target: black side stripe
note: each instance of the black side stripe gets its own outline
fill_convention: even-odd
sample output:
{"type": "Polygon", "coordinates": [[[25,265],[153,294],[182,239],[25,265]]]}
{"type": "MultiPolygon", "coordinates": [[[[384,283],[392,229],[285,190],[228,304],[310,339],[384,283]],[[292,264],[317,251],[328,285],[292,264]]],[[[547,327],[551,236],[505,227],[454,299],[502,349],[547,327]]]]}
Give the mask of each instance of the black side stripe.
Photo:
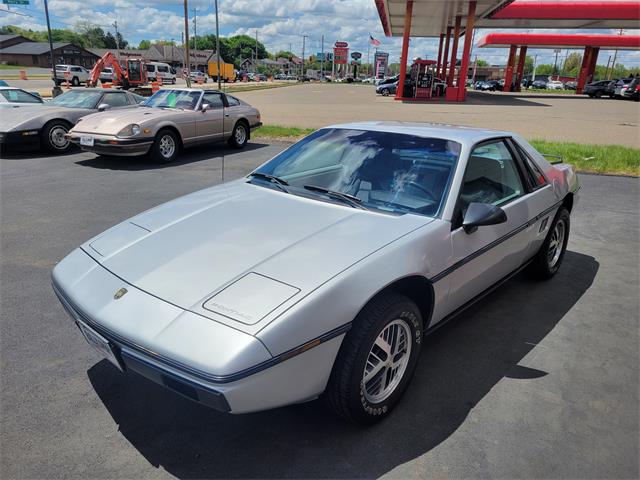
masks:
{"type": "Polygon", "coordinates": [[[238,372],[226,375],[218,375],[207,373],[171,359],[159,354],[128,340],[96,323],[73,304],[62,292],[56,284],[52,282],[54,292],[72,318],[79,318],[116,346],[124,346],[169,367],[204,381],[214,383],[230,383],[244,378],[276,365],[305,352],[350,330],[352,324],[348,323],[336,328],[270,359],[238,372]]]}
{"type": "Polygon", "coordinates": [[[554,210],[562,204],[562,201],[560,201],[523,224],[499,238],[460,260],[441,272],[431,278],[431,281],[435,283],[474,259],[499,245],[532,225],[540,219],[554,210]]]}

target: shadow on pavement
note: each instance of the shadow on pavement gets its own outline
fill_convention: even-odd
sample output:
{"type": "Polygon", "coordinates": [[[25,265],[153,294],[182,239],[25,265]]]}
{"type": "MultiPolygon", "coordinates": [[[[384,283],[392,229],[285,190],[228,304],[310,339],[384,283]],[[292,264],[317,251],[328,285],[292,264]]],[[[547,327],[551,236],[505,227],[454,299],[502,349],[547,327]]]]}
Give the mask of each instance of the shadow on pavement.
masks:
{"type": "Polygon", "coordinates": [[[122,375],[105,360],[93,366],[88,372],[90,381],[124,436],[150,463],[180,478],[322,478],[333,477],[366,478],[377,477],[404,463],[422,455],[442,443],[462,425],[471,409],[503,378],[534,380],[548,373],[517,365],[548,334],[590,287],[598,271],[599,264],[593,257],[567,251],[562,269],[552,281],[538,282],[519,275],[450,324],[437,331],[426,340],[414,379],[402,401],[388,419],[372,427],[362,428],[347,424],[336,418],[317,401],[260,413],[236,416],[218,413],[184,399],[134,374],[122,375]]]}
{"type": "Polygon", "coordinates": [[[232,148],[224,144],[212,144],[189,148],[181,152],[176,161],[166,164],[155,163],[147,156],[136,156],[132,157],[122,156],[113,156],[99,155],[92,158],[76,162],[78,165],[100,169],[113,170],[125,170],[132,171],[161,169],[179,166],[225,156],[231,157],[235,154],[243,152],[247,152],[269,146],[269,144],[250,142],[241,150],[232,148]]]}

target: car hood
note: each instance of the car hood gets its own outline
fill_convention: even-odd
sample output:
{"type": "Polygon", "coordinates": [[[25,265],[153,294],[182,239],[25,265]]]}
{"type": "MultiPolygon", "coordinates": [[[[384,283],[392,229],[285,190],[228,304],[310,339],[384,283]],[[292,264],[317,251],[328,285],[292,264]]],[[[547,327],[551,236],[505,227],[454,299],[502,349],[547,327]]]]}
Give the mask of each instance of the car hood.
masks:
{"type": "Polygon", "coordinates": [[[167,111],[159,108],[133,107],[130,108],[95,113],[87,116],[72,130],[75,132],[100,133],[101,134],[114,135],[121,131],[125,126],[131,124],[141,124],[167,115],[167,111]]]}
{"type": "Polygon", "coordinates": [[[370,254],[384,247],[400,237],[431,222],[430,218],[413,215],[396,216],[362,210],[285,193],[241,180],[200,191],[154,208],[114,227],[83,245],[83,250],[117,276],[143,290],[182,308],[215,318],[211,312],[225,308],[222,300],[212,308],[205,305],[211,297],[237,281],[247,289],[235,288],[235,299],[239,291],[248,302],[261,297],[268,304],[274,297],[295,301],[370,254]]]}
{"type": "MultiPolygon", "coordinates": [[[[6,132],[15,129],[20,129],[21,125],[22,125],[40,117],[46,117],[49,115],[54,115],[61,110],[66,113],[77,112],[81,112],[85,113],[90,112],[90,110],[84,109],[75,109],[63,107],[43,105],[35,105],[33,106],[28,106],[12,109],[10,115],[4,114],[0,116],[0,131],[6,132]]],[[[2,109],[6,114],[7,110],[2,109]]]]}

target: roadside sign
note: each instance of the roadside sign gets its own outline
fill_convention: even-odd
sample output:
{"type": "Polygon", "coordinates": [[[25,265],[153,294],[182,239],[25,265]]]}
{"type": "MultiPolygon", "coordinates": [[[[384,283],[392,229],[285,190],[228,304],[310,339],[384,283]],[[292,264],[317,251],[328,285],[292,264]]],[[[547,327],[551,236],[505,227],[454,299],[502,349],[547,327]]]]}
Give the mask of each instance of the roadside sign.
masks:
{"type": "Polygon", "coordinates": [[[343,41],[336,41],[334,45],[337,48],[346,48],[348,47],[348,43],[343,41]]]}
{"type": "Polygon", "coordinates": [[[8,5],[29,5],[29,0],[2,0],[2,3],[8,5]]]}
{"type": "Polygon", "coordinates": [[[324,61],[325,59],[326,54],[321,52],[318,52],[316,55],[316,59],[319,61],[324,61]]]}
{"type": "Polygon", "coordinates": [[[357,60],[361,59],[363,53],[355,51],[357,52],[351,52],[351,57],[353,60],[357,60]]]}

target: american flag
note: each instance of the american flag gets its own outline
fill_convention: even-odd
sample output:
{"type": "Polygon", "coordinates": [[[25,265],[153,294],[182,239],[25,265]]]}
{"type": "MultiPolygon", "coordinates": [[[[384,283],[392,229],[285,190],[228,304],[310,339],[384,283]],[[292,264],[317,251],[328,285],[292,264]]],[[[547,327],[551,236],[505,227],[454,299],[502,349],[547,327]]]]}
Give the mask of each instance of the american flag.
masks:
{"type": "Polygon", "coordinates": [[[380,41],[376,39],[370,34],[370,44],[375,46],[379,46],[381,43],[380,41]]]}

